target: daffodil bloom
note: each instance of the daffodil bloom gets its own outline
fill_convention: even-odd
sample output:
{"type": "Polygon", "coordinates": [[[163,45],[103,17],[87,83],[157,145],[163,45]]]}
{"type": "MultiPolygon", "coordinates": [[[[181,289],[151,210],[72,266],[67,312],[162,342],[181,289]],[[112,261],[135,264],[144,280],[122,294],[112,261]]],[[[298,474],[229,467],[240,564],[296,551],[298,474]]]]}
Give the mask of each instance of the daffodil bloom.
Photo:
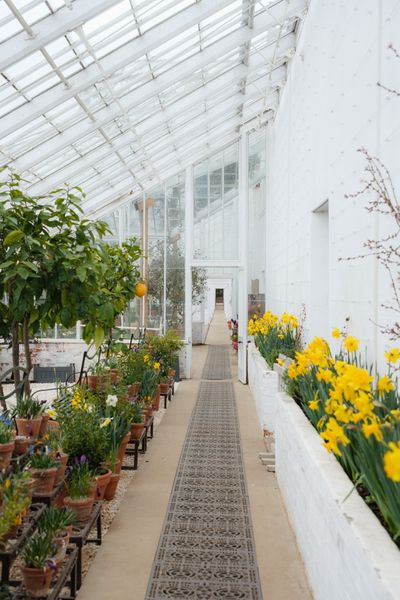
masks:
{"type": "Polygon", "coordinates": [[[383,375],[378,381],[378,391],[382,394],[387,393],[394,390],[395,388],[394,384],[390,377],[387,375],[383,375]]]}
{"type": "Polygon", "coordinates": [[[318,409],[319,401],[317,400],[313,400],[309,402],[308,405],[311,410],[314,411],[318,409]]]}
{"type": "Polygon", "coordinates": [[[342,455],[341,451],[339,447],[339,443],[344,446],[348,445],[350,442],[349,438],[347,437],[343,428],[332,416],[328,421],[326,428],[321,434],[321,435],[325,441],[324,446],[330,451],[334,452],[336,455],[340,456],[342,455]]]}
{"type": "Polygon", "coordinates": [[[145,354],[143,358],[144,362],[144,363],[148,363],[150,360],[150,356],[149,354],[145,354]]]}
{"type": "Polygon", "coordinates": [[[388,363],[390,363],[394,364],[399,360],[400,356],[400,348],[396,347],[385,352],[385,357],[388,363]]]}
{"type": "Polygon", "coordinates": [[[391,480],[396,482],[400,482],[400,441],[396,443],[389,441],[389,451],[385,453],[384,458],[384,467],[387,477],[391,480]]]}
{"type": "Polygon", "coordinates": [[[5,481],[5,488],[8,489],[11,487],[11,481],[8,477],[5,481]]]}
{"type": "Polygon", "coordinates": [[[159,362],[155,362],[153,365],[153,367],[155,370],[159,370],[160,368],[160,364],[159,362]]]}
{"type": "Polygon", "coordinates": [[[279,358],[276,361],[277,364],[282,367],[285,365],[285,361],[283,359],[279,358]]]}
{"type": "Polygon", "coordinates": [[[364,434],[367,439],[371,437],[373,435],[378,442],[382,441],[383,437],[383,435],[379,424],[377,421],[373,421],[369,423],[366,423],[366,422],[362,424],[362,430],[364,434]]]}
{"type": "Polygon", "coordinates": [[[344,342],[344,346],[350,353],[354,352],[358,349],[359,345],[359,340],[353,336],[350,335],[345,338],[344,342]]]}
{"type": "Polygon", "coordinates": [[[118,402],[118,397],[115,395],[108,395],[106,401],[106,405],[110,407],[116,407],[116,406],[118,402]]]}
{"type": "Polygon", "coordinates": [[[338,327],[334,327],[332,331],[332,337],[336,339],[339,339],[341,335],[340,329],[338,327]]]}
{"type": "Polygon", "coordinates": [[[101,423],[100,424],[100,428],[103,428],[109,426],[112,421],[112,418],[108,417],[104,419],[103,419],[101,423]]]}
{"type": "Polygon", "coordinates": [[[57,418],[57,414],[55,410],[51,408],[50,408],[46,411],[47,413],[47,414],[51,419],[55,419],[57,418]]]}

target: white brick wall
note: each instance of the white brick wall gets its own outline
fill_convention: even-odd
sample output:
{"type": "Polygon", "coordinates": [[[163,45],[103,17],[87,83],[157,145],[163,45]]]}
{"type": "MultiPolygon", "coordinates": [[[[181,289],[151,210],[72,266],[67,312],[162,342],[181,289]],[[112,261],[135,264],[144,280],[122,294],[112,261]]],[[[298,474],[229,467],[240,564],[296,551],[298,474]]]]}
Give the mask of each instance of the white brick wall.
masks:
{"type": "Polygon", "coordinates": [[[303,303],[307,309],[307,327],[313,335],[318,320],[312,312],[318,310],[311,295],[311,230],[312,212],[328,198],[330,203],[328,276],[329,284],[329,309],[323,334],[335,325],[341,326],[347,316],[351,317],[350,330],[361,339],[363,346],[368,345],[371,357],[375,354],[381,355],[386,341],[380,334],[377,338],[374,322],[386,323],[390,317],[379,306],[391,296],[386,275],[382,272],[376,273],[373,261],[339,262],[339,257],[353,256],[362,252],[363,241],[388,228],[384,216],[377,220],[364,210],[365,199],[345,199],[344,195],[361,189],[364,163],[357,149],[363,145],[373,154],[378,154],[391,170],[400,195],[400,171],[397,166],[400,147],[400,101],[378,88],[377,81],[400,90],[400,60],[395,60],[387,46],[391,42],[400,49],[400,0],[311,0],[310,8],[289,73],[275,121],[269,131],[267,210],[268,233],[267,240],[267,305],[279,312],[287,309],[299,312],[303,303]]]}
{"type": "Polygon", "coordinates": [[[248,346],[248,381],[254,399],[261,428],[273,432],[275,428],[277,405],[278,379],[278,374],[270,369],[252,341],[248,346]]]}

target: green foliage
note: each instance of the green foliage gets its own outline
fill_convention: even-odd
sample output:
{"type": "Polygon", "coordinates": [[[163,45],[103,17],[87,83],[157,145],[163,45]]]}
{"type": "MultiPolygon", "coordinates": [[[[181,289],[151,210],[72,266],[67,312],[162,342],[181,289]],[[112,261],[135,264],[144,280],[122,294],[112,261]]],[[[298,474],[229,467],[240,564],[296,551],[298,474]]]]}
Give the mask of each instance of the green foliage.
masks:
{"type": "Polygon", "coordinates": [[[101,428],[99,422],[98,416],[93,412],[91,413],[84,410],[77,410],[73,409],[66,414],[60,417],[64,452],[69,455],[69,463],[73,464],[76,458],[79,460],[82,455],[86,456],[92,469],[99,467],[106,457],[107,453],[108,444],[106,428],[101,428]]]}
{"type": "Polygon", "coordinates": [[[49,536],[54,537],[54,535],[61,531],[73,523],[75,519],[75,514],[72,510],[68,508],[46,507],[40,518],[38,525],[38,531],[49,536]]]}
{"type": "Polygon", "coordinates": [[[58,467],[58,463],[52,454],[44,452],[34,452],[30,458],[30,467],[33,469],[50,469],[56,467],[58,467]]]}
{"type": "Polygon", "coordinates": [[[13,416],[25,419],[34,419],[42,415],[44,411],[44,405],[39,401],[31,396],[27,396],[23,398],[18,398],[16,405],[13,411],[13,416]]]}
{"type": "Polygon", "coordinates": [[[140,398],[146,403],[151,403],[155,393],[158,379],[158,374],[152,366],[147,366],[143,373],[141,381],[140,392],[140,398]]]}
{"type": "Polygon", "coordinates": [[[83,455],[79,460],[75,462],[73,466],[71,467],[69,475],[66,481],[67,492],[69,497],[73,499],[89,497],[91,492],[93,476],[92,470],[91,470],[88,462],[83,455]]]}
{"type": "Polygon", "coordinates": [[[22,558],[26,566],[32,568],[45,568],[50,558],[55,554],[55,550],[52,539],[45,533],[40,533],[31,538],[22,551],[22,558]]]}
{"type": "Polygon", "coordinates": [[[143,422],[142,405],[138,403],[134,403],[136,404],[133,404],[132,421],[134,423],[141,423],[143,422]]]}
{"type": "Polygon", "coordinates": [[[154,361],[160,362],[160,374],[162,379],[166,379],[168,375],[168,371],[174,367],[177,353],[184,345],[181,339],[176,334],[176,333],[170,330],[163,336],[148,336],[144,343],[144,348],[154,361]]]}
{"type": "Polygon", "coordinates": [[[10,443],[13,439],[13,424],[12,420],[0,414],[0,444],[6,444],[10,443]]]}
{"type": "Polygon", "coordinates": [[[137,348],[122,356],[120,360],[120,366],[122,374],[122,380],[125,385],[130,385],[134,383],[140,382],[145,368],[144,356],[145,352],[143,348],[137,348]]]}

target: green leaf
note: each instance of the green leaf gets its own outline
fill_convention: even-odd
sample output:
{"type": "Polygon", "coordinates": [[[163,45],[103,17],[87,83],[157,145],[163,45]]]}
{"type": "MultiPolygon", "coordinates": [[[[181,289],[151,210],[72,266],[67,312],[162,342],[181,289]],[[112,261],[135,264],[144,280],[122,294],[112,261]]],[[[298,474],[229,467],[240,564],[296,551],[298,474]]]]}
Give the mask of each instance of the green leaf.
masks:
{"type": "Polygon", "coordinates": [[[105,333],[103,328],[97,325],[95,329],[94,340],[96,348],[99,348],[105,336],[105,333]]]}
{"type": "Polygon", "coordinates": [[[87,273],[86,268],[82,266],[78,266],[77,269],[77,275],[79,279],[82,283],[86,280],[87,273]]]}
{"type": "Polygon", "coordinates": [[[24,237],[24,235],[23,231],[19,230],[14,230],[7,235],[4,240],[3,245],[7,247],[13,245],[24,237]]]}

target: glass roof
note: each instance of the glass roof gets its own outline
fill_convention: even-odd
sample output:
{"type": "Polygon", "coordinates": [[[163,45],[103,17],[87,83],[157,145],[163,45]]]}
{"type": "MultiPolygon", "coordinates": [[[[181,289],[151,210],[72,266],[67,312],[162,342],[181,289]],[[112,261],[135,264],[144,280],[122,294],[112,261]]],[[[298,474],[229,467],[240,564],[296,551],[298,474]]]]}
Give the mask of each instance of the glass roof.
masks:
{"type": "Polygon", "coordinates": [[[298,26],[307,9],[308,0],[1,0],[0,5],[0,164],[7,164],[27,178],[31,194],[39,194],[66,182],[83,187],[87,193],[87,210],[94,210],[126,195],[134,195],[158,185],[184,168],[236,139],[242,125],[272,116],[285,81],[287,65],[295,49],[298,26]]]}

